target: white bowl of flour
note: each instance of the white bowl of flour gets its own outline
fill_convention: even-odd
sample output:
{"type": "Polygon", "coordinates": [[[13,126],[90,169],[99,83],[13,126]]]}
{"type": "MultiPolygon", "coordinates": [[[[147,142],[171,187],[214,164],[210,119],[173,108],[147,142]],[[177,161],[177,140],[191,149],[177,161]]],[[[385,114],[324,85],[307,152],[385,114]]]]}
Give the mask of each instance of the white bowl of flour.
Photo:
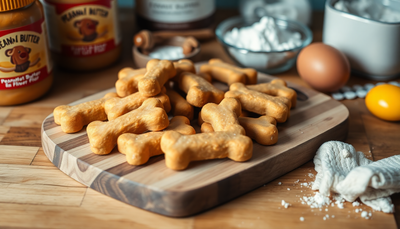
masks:
{"type": "Polygon", "coordinates": [[[295,64],[297,56],[301,49],[311,43],[312,39],[312,34],[308,27],[298,22],[279,19],[271,17],[264,17],[249,24],[239,17],[234,17],[224,21],[216,28],[216,34],[218,39],[225,49],[228,54],[241,66],[254,68],[260,71],[273,74],[285,71],[289,69],[295,64]]]}

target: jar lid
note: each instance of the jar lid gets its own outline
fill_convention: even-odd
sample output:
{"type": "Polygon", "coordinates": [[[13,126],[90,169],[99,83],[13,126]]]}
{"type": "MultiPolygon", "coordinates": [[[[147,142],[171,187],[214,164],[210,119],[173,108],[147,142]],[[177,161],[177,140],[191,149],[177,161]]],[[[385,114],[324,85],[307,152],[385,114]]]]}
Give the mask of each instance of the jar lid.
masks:
{"type": "Polygon", "coordinates": [[[0,0],[0,12],[8,11],[18,9],[26,6],[36,1],[34,0],[0,0]]]}

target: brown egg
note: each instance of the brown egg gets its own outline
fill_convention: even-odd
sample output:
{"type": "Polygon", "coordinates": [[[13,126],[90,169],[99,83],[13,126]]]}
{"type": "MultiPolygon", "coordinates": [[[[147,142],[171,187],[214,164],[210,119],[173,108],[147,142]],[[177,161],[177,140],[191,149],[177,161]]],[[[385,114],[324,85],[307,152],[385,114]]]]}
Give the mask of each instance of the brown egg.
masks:
{"type": "Polygon", "coordinates": [[[307,82],[310,86],[319,91],[326,92],[333,92],[338,90],[345,85],[349,78],[350,74],[350,65],[348,59],[343,53],[331,46],[318,42],[320,43],[314,43],[304,48],[300,53],[297,60],[297,70],[302,79],[307,82]]]}

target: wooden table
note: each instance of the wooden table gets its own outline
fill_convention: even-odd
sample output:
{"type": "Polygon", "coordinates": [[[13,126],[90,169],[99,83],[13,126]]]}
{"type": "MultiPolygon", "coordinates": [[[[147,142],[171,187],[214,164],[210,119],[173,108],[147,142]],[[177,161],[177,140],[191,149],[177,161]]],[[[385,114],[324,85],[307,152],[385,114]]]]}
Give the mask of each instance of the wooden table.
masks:
{"type": "MultiPolygon", "coordinates": [[[[55,73],[56,78],[52,89],[47,95],[36,101],[25,105],[9,107],[0,107],[0,227],[13,228],[55,228],[78,227],[107,228],[199,228],[321,228],[396,228],[396,221],[400,224],[400,213],[388,214],[372,211],[372,218],[367,220],[354,210],[360,208],[369,212],[372,209],[364,205],[355,208],[349,203],[344,203],[344,209],[329,207],[320,211],[301,204],[300,197],[315,193],[308,187],[304,187],[299,184],[315,180],[310,174],[316,174],[313,163],[309,162],[297,169],[261,187],[227,203],[205,212],[188,218],[170,218],[145,211],[118,201],[90,189],[72,179],[57,169],[44,155],[40,137],[40,127],[43,120],[56,106],[69,103],[84,97],[114,86],[118,70],[124,67],[133,65],[130,49],[132,36],[135,30],[131,10],[121,10],[120,18],[124,26],[124,52],[120,61],[110,68],[85,74],[70,73],[58,70],[55,73]],[[292,205],[287,209],[281,206],[282,199],[292,205]],[[323,219],[328,213],[329,219],[323,219]],[[304,222],[300,221],[300,217],[304,217],[304,222]]],[[[383,121],[371,115],[365,106],[363,98],[343,101],[350,111],[350,128],[346,142],[352,144],[358,151],[362,151],[371,159],[378,160],[400,153],[400,123],[383,121]]],[[[215,39],[202,43],[201,60],[217,57],[232,62],[215,39]]],[[[313,27],[314,41],[322,41],[322,14],[316,13],[313,27]]],[[[289,71],[278,75],[280,78],[307,86],[299,77],[294,67],[289,71]]],[[[364,84],[372,81],[352,76],[347,85],[364,84]]],[[[218,21],[238,13],[234,11],[218,11],[218,21]]],[[[391,197],[398,213],[400,211],[400,194],[396,194],[391,197]]]]}

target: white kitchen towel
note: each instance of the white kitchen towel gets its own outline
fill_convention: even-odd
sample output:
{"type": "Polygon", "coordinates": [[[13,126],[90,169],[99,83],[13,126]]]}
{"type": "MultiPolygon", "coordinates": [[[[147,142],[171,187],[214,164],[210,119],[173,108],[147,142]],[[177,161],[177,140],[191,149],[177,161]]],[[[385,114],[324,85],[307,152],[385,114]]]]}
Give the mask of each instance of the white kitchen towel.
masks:
{"type": "Polygon", "coordinates": [[[376,210],[389,213],[394,211],[394,208],[389,197],[392,193],[400,192],[400,156],[394,156],[375,162],[367,159],[362,152],[356,152],[353,146],[339,141],[331,141],[323,144],[318,150],[314,159],[315,169],[318,173],[312,188],[314,190],[319,190],[322,195],[329,196],[331,192],[338,193],[346,200],[352,202],[359,197],[362,202],[376,210]]]}

